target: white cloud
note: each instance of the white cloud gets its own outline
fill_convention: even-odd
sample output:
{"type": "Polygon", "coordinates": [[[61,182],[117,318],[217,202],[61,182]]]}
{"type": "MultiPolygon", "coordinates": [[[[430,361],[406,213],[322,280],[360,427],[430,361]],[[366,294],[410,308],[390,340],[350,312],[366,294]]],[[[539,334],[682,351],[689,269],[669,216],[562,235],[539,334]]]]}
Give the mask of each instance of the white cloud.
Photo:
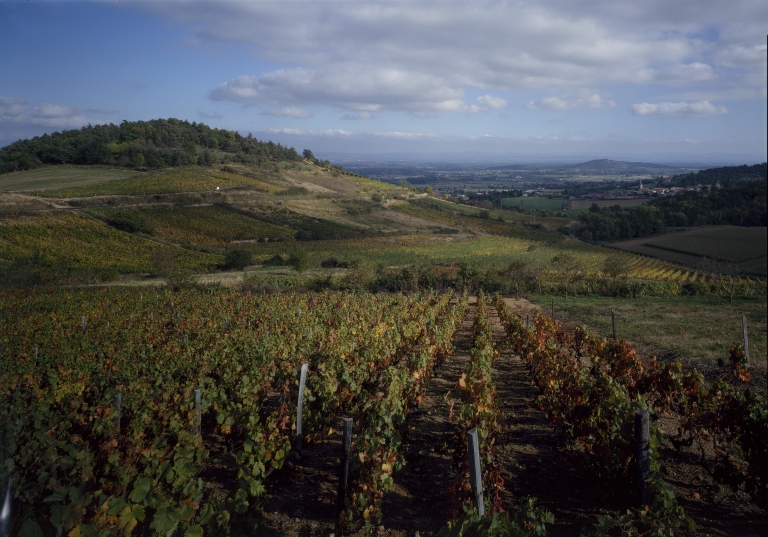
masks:
{"type": "Polygon", "coordinates": [[[211,113],[207,113],[198,109],[197,111],[196,109],[197,114],[200,118],[207,119],[222,119],[224,116],[220,113],[216,111],[214,111],[211,113]]]}
{"type": "Polygon", "coordinates": [[[707,100],[690,103],[684,101],[675,103],[671,102],[664,102],[653,104],[645,102],[631,105],[631,109],[635,115],[644,116],[688,117],[705,117],[726,114],[728,111],[725,107],[713,105],[707,100]]]}
{"type": "Polygon", "coordinates": [[[603,109],[614,108],[618,105],[612,100],[605,100],[599,94],[586,92],[583,92],[576,96],[566,96],[562,98],[554,96],[545,97],[538,101],[531,101],[525,105],[528,108],[534,109],[555,110],[584,109],[603,109]]]}
{"type": "Polygon", "coordinates": [[[354,112],[345,114],[339,118],[345,120],[354,120],[371,119],[376,117],[371,112],[363,111],[356,111],[354,112]]]}
{"type": "Polygon", "coordinates": [[[284,134],[300,136],[308,136],[317,137],[321,136],[325,137],[344,136],[349,136],[354,134],[353,132],[336,129],[314,130],[306,130],[290,128],[282,128],[278,129],[268,129],[267,132],[273,134],[284,134]]]}
{"type": "Polygon", "coordinates": [[[285,107],[278,109],[266,109],[262,110],[262,115],[265,115],[278,117],[282,117],[305,118],[310,117],[310,113],[305,110],[297,107],[285,107]]]}
{"type": "MultiPolygon", "coordinates": [[[[257,59],[291,67],[264,73],[248,73],[221,83],[209,93],[210,99],[266,107],[329,106],[352,112],[393,110],[421,113],[481,113],[502,104],[498,97],[480,96],[477,106],[464,102],[467,87],[481,88],[490,92],[541,89],[570,91],[619,84],[691,85],[742,78],[754,86],[756,72],[763,73],[757,60],[763,52],[764,30],[755,21],[766,20],[768,9],[759,2],[744,0],[730,2],[727,15],[715,0],[684,2],[545,3],[301,2],[301,17],[281,2],[243,2],[214,4],[198,2],[141,4],[147,8],[186,25],[198,45],[215,47],[219,43],[245,44],[257,59]],[[717,26],[721,40],[705,38],[709,28],[717,26]],[[738,72],[723,73],[725,63],[738,72]]],[[[612,101],[575,103],[565,95],[535,103],[534,107],[601,108],[616,106],[612,101]]]]}
{"type": "Polygon", "coordinates": [[[21,125],[58,129],[70,129],[79,128],[88,124],[103,124],[109,122],[100,119],[90,118],[87,114],[109,115],[115,113],[115,109],[101,108],[93,108],[71,107],[64,105],[47,103],[43,103],[35,107],[30,114],[26,113],[32,101],[28,99],[21,99],[9,97],[0,97],[0,122],[10,123],[21,125]]]}
{"type": "Polygon", "coordinates": [[[498,109],[502,109],[508,107],[508,102],[502,98],[496,97],[489,95],[484,95],[476,99],[478,103],[488,108],[498,109]]]}
{"type": "Polygon", "coordinates": [[[9,97],[4,97],[0,96],[0,121],[7,121],[21,116],[25,112],[32,101],[28,99],[21,99],[9,97]]]}
{"type": "Polygon", "coordinates": [[[273,105],[286,104],[288,109],[298,104],[328,106],[369,113],[385,110],[451,112],[476,113],[483,110],[478,106],[465,104],[463,99],[465,92],[462,88],[451,88],[444,80],[425,74],[412,74],[396,69],[381,69],[369,71],[361,66],[351,66],[346,70],[339,68],[324,70],[300,68],[281,69],[260,75],[240,76],[219,85],[207,94],[212,101],[229,101],[247,105],[273,105]]]}

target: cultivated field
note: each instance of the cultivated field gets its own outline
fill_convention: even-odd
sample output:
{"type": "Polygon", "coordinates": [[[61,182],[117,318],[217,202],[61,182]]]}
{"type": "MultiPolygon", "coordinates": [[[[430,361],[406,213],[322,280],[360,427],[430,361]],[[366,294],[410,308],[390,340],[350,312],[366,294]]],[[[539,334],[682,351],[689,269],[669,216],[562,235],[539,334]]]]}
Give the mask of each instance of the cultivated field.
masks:
{"type": "Polygon", "coordinates": [[[42,190],[58,190],[97,184],[128,179],[143,175],[140,171],[90,166],[62,165],[38,168],[34,170],[4,174],[0,176],[0,190],[36,192],[42,190]]]}
{"type": "Polygon", "coordinates": [[[700,265],[705,258],[717,258],[731,261],[738,264],[741,269],[746,272],[765,275],[768,264],[768,228],[727,226],[718,226],[705,228],[696,228],[681,232],[655,237],[615,243],[611,246],[625,250],[655,257],[690,266],[700,265]]]}
{"type": "Polygon", "coordinates": [[[569,207],[572,209],[589,209],[594,203],[599,207],[612,207],[617,205],[623,207],[635,207],[646,203],[650,200],[647,198],[636,198],[638,199],[624,200],[569,200],[569,207]]]}

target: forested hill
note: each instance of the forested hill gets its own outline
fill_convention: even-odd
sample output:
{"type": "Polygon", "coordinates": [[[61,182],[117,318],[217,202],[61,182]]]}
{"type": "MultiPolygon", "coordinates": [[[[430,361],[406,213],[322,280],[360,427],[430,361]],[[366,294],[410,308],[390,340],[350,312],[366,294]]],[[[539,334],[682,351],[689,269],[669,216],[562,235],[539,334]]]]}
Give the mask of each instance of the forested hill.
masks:
{"type": "Polygon", "coordinates": [[[767,181],[762,180],[731,187],[718,189],[709,192],[689,191],[675,196],[663,197],[652,200],[649,204],[638,207],[622,207],[618,206],[601,208],[596,205],[580,215],[580,225],[575,232],[576,236],[583,239],[608,242],[648,236],[659,232],[666,227],[680,227],[710,225],[764,226],[768,225],[767,204],[767,181]]]}
{"type": "Polygon", "coordinates": [[[20,140],[0,149],[0,173],[31,169],[42,165],[59,164],[95,164],[155,168],[193,164],[208,165],[213,164],[225,154],[230,162],[237,162],[245,164],[264,164],[282,161],[301,161],[301,157],[294,148],[257,140],[250,135],[244,137],[236,132],[211,128],[201,123],[191,123],[172,118],[133,122],[123,121],[119,126],[114,124],[91,126],[49,134],[25,140],[20,140]]]}
{"type": "Polygon", "coordinates": [[[719,183],[722,186],[727,187],[738,183],[751,182],[757,180],[767,181],[768,177],[768,163],[762,163],[749,166],[745,165],[739,166],[730,166],[706,169],[695,173],[676,175],[671,178],[672,183],[684,186],[707,185],[715,185],[719,183]]]}

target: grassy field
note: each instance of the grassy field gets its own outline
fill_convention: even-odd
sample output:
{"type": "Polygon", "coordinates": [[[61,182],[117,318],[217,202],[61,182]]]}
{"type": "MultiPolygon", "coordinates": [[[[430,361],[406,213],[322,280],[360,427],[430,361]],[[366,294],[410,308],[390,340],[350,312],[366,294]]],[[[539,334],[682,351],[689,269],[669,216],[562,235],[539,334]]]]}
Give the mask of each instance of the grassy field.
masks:
{"type": "MultiPolygon", "coordinates": [[[[747,316],[750,339],[750,353],[753,363],[765,373],[766,363],[766,320],[768,303],[765,297],[736,299],[731,303],[724,299],[715,297],[688,297],[627,299],[596,297],[584,297],[570,298],[566,301],[561,297],[555,297],[555,318],[583,323],[599,335],[608,336],[612,333],[610,309],[615,311],[617,335],[638,343],[686,357],[698,357],[711,366],[719,358],[727,359],[729,347],[742,341],[742,315],[747,316]]],[[[551,296],[533,296],[529,298],[549,312],[551,305],[551,296]]]]}
{"type": "Polygon", "coordinates": [[[0,175],[0,190],[15,191],[35,191],[56,189],[56,191],[66,189],[129,179],[142,175],[142,173],[135,170],[118,169],[88,166],[64,165],[43,167],[26,171],[0,175]]]}
{"type": "Polygon", "coordinates": [[[505,198],[503,201],[503,206],[508,208],[515,207],[525,210],[547,210],[556,212],[563,210],[563,205],[564,199],[551,199],[544,197],[537,197],[515,198],[505,198]]]}
{"type": "Polygon", "coordinates": [[[66,198],[114,195],[131,195],[160,194],[182,192],[196,192],[211,191],[217,188],[225,188],[243,186],[257,190],[274,193],[285,189],[280,186],[248,176],[224,172],[216,170],[196,169],[150,174],[135,177],[123,180],[47,191],[42,194],[48,197],[62,197],[66,198]]]}
{"type": "MultiPolygon", "coordinates": [[[[400,212],[427,219],[462,230],[469,230],[496,235],[520,237],[545,242],[558,242],[564,238],[561,234],[515,223],[494,219],[493,216],[504,216],[494,212],[488,211],[488,218],[482,218],[478,216],[469,216],[431,207],[432,200],[416,200],[408,203],[392,204],[392,209],[400,212]]],[[[470,208],[465,214],[475,214],[480,215],[484,210],[470,208]]]]}
{"type": "Polygon", "coordinates": [[[647,203],[650,199],[636,198],[638,199],[622,200],[570,200],[569,205],[574,209],[589,209],[593,203],[600,207],[612,207],[617,205],[623,207],[633,207],[642,205],[647,203]]]}
{"type": "Polygon", "coordinates": [[[768,228],[727,226],[715,226],[693,229],[652,238],[640,239],[613,244],[614,247],[663,259],[691,266],[695,266],[703,262],[705,257],[716,257],[730,260],[740,265],[746,272],[765,276],[768,265],[768,228]]]}

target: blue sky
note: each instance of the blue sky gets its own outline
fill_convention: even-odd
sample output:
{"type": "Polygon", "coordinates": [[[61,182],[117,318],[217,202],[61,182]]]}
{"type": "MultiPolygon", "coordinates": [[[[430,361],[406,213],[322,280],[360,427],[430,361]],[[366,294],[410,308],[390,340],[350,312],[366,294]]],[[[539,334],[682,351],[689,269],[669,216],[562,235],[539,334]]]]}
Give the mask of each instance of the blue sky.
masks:
{"type": "Polygon", "coordinates": [[[377,157],[524,162],[602,158],[676,163],[753,163],[766,160],[766,37],[768,1],[691,1],[429,2],[377,2],[65,2],[0,2],[0,146],[21,138],[89,124],[174,117],[247,133],[340,160],[377,157]]]}

